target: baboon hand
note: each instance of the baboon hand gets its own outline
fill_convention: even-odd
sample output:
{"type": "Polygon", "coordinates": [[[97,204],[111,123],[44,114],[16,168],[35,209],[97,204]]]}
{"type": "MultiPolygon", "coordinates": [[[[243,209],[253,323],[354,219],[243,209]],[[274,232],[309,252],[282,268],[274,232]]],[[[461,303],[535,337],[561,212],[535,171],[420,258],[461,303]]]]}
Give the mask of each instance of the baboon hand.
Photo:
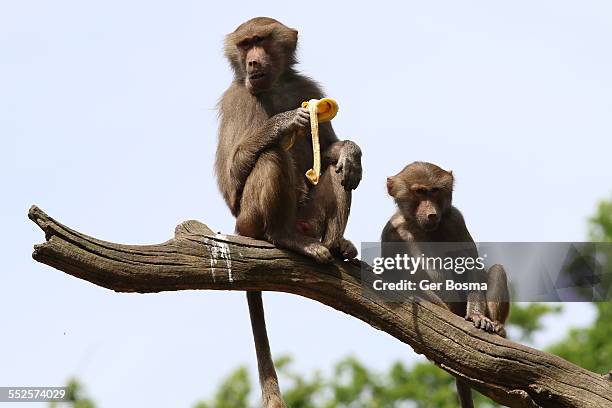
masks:
{"type": "Polygon", "coordinates": [[[358,253],[355,247],[352,242],[342,237],[334,244],[334,246],[330,248],[333,254],[338,255],[342,257],[342,259],[348,260],[352,260],[356,257],[358,253]]]}
{"type": "Polygon", "coordinates": [[[309,112],[307,108],[302,107],[289,111],[283,112],[276,115],[276,118],[279,122],[279,136],[284,136],[304,129],[308,127],[310,123],[310,116],[309,112]]]}
{"type": "Polygon", "coordinates": [[[362,178],[361,154],[362,155],[360,148],[354,143],[347,140],[340,153],[336,166],[336,172],[338,173],[342,172],[342,177],[341,184],[345,190],[349,191],[357,188],[362,178]]]}
{"type": "Polygon", "coordinates": [[[478,312],[473,312],[465,316],[465,320],[472,321],[475,327],[484,330],[488,332],[494,332],[495,328],[494,324],[489,318],[482,314],[478,312]]]}

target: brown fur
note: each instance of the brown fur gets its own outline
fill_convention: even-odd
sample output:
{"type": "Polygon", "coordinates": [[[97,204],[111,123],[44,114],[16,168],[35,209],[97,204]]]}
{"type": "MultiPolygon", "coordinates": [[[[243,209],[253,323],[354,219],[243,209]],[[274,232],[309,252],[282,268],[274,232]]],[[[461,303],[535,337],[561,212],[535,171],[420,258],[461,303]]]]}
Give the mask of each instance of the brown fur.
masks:
{"type": "MultiPolygon", "coordinates": [[[[412,243],[447,242],[466,243],[464,255],[474,258],[478,257],[478,252],[460,211],[452,205],[453,174],[431,163],[415,162],[406,167],[398,174],[387,179],[388,192],[395,200],[398,210],[384,227],[381,238],[381,242],[408,242],[412,243]]],[[[488,271],[474,270],[468,278],[470,282],[486,281],[488,290],[485,297],[481,292],[465,293],[465,302],[444,302],[437,294],[430,291],[420,293],[421,297],[448,309],[454,313],[472,321],[476,327],[505,336],[504,325],[509,313],[509,295],[505,271],[501,265],[493,265],[488,271]]],[[[462,408],[473,407],[470,385],[457,378],[457,388],[462,408]]],[[[434,282],[443,282],[447,277],[445,272],[426,270],[427,276],[419,276],[434,282]]],[[[394,255],[385,253],[384,256],[394,255]]]]}
{"type": "MultiPolygon", "coordinates": [[[[228,206],[236,219],[236,230],[239,234],[269,241],[278,246],[298,252],[321,262],[330,262],[333,254],[346,258],[354,258],[357,253],[355,247],[343,237],[350,210],[351,192],[361,181],[361,150],[352,141],[339,141],[330,123],[320,123],[320,140],[323,162],[321,179],[316,186],[309,185],[304,175],[313,162],[308,110],[300,107],[302,102],[314,98],[323,98],[323,92],[314,81],[298,73],[294,68],[298,32],[268,17],[258,17],[243,23],[225,38],[225,54],[234,73],[234,80],[219,102],[220,127],[215,167],[219,187],[228,206]],[[289,137],[296,137],[293,146],[287,151],[280,146],[289,137]]],[[[265,407],[283,406],[275,371],[270,356],[260,292],[254,292],[248,296],[265,407]]]]}

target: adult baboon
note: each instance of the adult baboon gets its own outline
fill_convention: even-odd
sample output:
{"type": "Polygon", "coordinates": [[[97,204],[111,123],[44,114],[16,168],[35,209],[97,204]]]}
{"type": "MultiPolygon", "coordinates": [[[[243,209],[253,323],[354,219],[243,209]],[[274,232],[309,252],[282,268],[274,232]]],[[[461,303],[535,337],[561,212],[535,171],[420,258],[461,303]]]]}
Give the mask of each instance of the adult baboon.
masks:
{"type": "MultiPolygon", "coordinates": [[[[243,23],[225,38],[225,54],[233,70],[234,80],[219,102],[220,125],[215,167],[219,186],[225,200],[236,220],[236,231],[241,235],[270,241],[278,246],[295,251],[321,262],[331,262],[332,254],[346,258],[354,258],[357,252],[352,243],[343,237],[350,209],[351,191],[357,187],[361,179],[361,150],[352,141],[339,141],[330,123],[321,123],[319,128],[322,160],[322,172],[318,185],[309,184],[304,174],[310,168],[313,158],[309,128],[309,111],[300,107],[302,102],[323,97],[323,92],[314,81],[296,72],[294,68],[298,32],[271,18],[259,17],[243,23]]],[[[265,326],[261,292],[248,292],[247,296],[255,341],[264,407],[284,407],[270,353],[265,326]]]]}

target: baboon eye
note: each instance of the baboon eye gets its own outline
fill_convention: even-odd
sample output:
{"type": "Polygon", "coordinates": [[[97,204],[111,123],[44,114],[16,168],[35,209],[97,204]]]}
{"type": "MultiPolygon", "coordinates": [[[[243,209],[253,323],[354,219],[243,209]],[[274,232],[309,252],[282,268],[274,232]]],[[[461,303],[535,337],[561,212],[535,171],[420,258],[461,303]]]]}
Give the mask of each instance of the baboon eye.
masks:
{"type": "Polygon", "coordinates": [[[252,44],[258,44],[262,42],[263,40],[263,38],[258,36],[254,36],[252,39],[252,44]]]}
{"type": "Polygon", "coordinates": [[[431,193],[435,193],[439,192],[440,188],[436,187],[432,188],[430,190],[431,193]]]}
{"type": "Polygon", "coordinates": [[[427,193],[427,189],[423,188],[419,188],[416,190],[418,194],[420,194],[425,195],[427,193]]]}

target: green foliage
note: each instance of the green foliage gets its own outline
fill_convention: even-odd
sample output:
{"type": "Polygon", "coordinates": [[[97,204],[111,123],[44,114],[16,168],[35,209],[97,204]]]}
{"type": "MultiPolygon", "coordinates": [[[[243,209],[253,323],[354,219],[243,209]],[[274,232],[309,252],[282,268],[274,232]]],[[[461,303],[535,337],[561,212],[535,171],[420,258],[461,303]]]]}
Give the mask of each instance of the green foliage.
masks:
{"type": "Polygon", "coordinates": [[[597,310],[597,316],[593,325],[589,327],[585,328],[572,329],[565,339],[549,347],[548,351],[594,372],[607,373],[612,367],[612,303],[608,302],[594,303],[597,310]]]}
{"type": "Polygon", "coordinates": [[[320,405],[317,399],[319,391],[324,388],[324,382],[319,372],[315,372],[310,378],[303,376],[291,369],[292,359],[290,356],[285,356],[275,360],[275,365],[279,374],[290,386],[283,394],[283,396],[288,405],[293,408],[304,408],[319,407],[320,405]]]}
{"type": "Polygon", "coordinates": [[[239,367],[226,378],[221,384],[216,392],[212,403],[200,402],[196,404],[194,408],[248,408],[248,400],[251,389],[251,380],[248,371],[245,367],[239,367]]]}
{"type": "Polygon", "coordinates": [[[550,314],[557,314],[562,311],[562,307],[559,305],[551,305],[543,303],[532,303],[528,304],[514,303],[512,305],[508,323],[514,330],[513,332],[517,332],[516,339],[525,342],[529,342],[533,341],[533,335],[544,328],[542,322],[543,317],[550,314]]]}
{"type": "MultiPolygon", "coordinates": [[[[594,303],[597,313],[597,318],[591,327],[572,329],[569,333],[567,338],[549,347],[549,351],[577,364],[591,371],[603,373],[607,373],[612,367],[612,305],[610,301],[594,303]]],[[[596,213],[590,220],[590,239],[598,242],[612,242],[612,200],[600,202],[596,213]]],[[[612,253],[601,254],[604,259],[602,266],[604,271],[603,278],[603,286],[607,289],[608,299],[610,294],[612,271],[612,253]]]]}
{"type": "MultiPolygon", "coordinates": [[[[295,408],[397,408],[408,406],[419,408],[456,408],[457,400],[454,378],[450,375],[429,362],[422,362],[409,367],[400,362],[395,362],[387,373],[381,373],[369,369],[353,357],[347,357],[334,365],[331,376],[326,377],[317,372],[309,377],[297,373],[291,369],[291,359],[285,356],[277,367],[283,383],[283,395],[288,406],[295,408]]],[[[257,403],[248,404],[245,398],[229,406],[228,401],[220,400],[221,393],[217,393],[213,402],[200,402],[194,408],[249,408],[258,406],[257,403]]],[[[475,406],[480,408],[497,406],[487,398],[475,393],[475,406]]],[[[223,383],[227,384],[235,376],[235,371],[223,383]]]]}
{"type": "MultiPolygon", "coordinates": [[[[72,403],[71,408],[95,408],[95,405],[91,399],[87,397],[83,386],[77,379],[73,378],[68,381],[66,385],[67,391],[67,399],[72,403]]],[[[56,408],[58,404],[54,403],[50,403],[50,408],[56,408]]]]}
{"type": "Polygon", "coordinates": [[[589,219],[589,236],[592,241],[603,242],[612,242],[612,199],[600,202],[597,209],[596,214],[589,219]]]}

